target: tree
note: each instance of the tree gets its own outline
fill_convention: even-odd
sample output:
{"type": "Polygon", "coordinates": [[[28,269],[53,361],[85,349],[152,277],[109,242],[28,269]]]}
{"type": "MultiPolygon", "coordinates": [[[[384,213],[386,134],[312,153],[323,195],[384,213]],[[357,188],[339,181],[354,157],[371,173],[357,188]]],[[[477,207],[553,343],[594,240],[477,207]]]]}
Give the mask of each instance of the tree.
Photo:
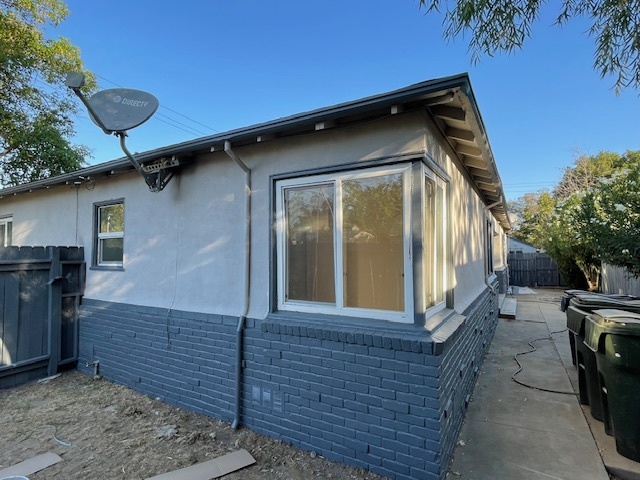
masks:
{"type": "Polygon", "coordinates": [[[515,236],[545,250],[557,263],[566,280],[577,287],[584,281],[591,290],[597,290],[602,261],[627,268],[632,275],[640,276],[640,151],[629,151],[622,155],[610,152],[602,152],[594,156],[580,156],[573,166],[566,168],[563,177],[552,193],[528,194],[514,203],[519,210],[522,221],[515,236]]]}
{"type": "MultiPolygon", "coordinates": [[[[595,41],[594,67],[602,77],[612,75],[616,78],[615,87],[616,93],[627,87],[640,88],[640,0],[561,0],[555,23],[561,27],[575,17],[588,17],[592,20],[588,33],[595,41]]],[[[419,0],[419,4],[430,12],[445,9],[445,38],[451,39],[467,32],[471,35],[469,46],[474,64],[484,55],[492,56],[497,52],[511,53],[522,47],[526,39],[530,37],[532,25],[538,19],[540,8],[546,3],[539,0],[419,0]]]]}
{"type": "Polygon", "coordinates": [[[554,189],[554,196],[559,199],[564,199],[580,191],[585,192],[599,185],[602,179],[609,176],[624,163],[619,154],[608,152],[601,152],[594,156],[581,155],[575,161],[573,166],[565,168],[562,179],[554,189]]]}
{"type": "Polygon", "coordinates": [[[634,276],[640,276],[640,152],[628,152],[620,157],[623,164],[609,176],[601,179],[600,183],[582,196],[580,208],[573,211],[572,220],[580,225],[583,241],[593,249],[602,260],[612,265],[624,267],[634,276]]]}
{"type": "Polygon", "coordinates": [[[78,48],[74,46],[65,38],[49,39],[44,36],[44,29],[49,26],[55,27],[67,16],[68,10],[62,0],[0,0],[0,183],[4,186],[15,185],[78,169],[82,166],[88,152],[85,147],[71,145],[70,139],[74,132],[71,116],[78,111],[73,93],[64,86],[65,75],[71,71],[83,71],[88,79],[87,94],[95,89],[95,78],[83,68],[78,48]]]}

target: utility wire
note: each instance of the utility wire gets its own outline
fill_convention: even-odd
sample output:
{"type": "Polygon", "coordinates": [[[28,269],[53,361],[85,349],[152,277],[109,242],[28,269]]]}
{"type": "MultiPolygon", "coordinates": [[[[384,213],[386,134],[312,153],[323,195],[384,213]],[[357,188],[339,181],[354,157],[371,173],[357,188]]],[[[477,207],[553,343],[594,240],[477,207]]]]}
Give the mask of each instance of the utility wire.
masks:
{"type": "MultiPolygon", "coordinates": [[[[193,123],[201,126],[207,129],[215,132],[219,132],[219,130],[215,129],[196,120],[175,110],[160,104],[160,108],[166,109],[167,110],[188,120],[193,123]]],[[[207,135],[207,133],[203,132],[178,121],[173,119],[166,115],[163,115],[171,121],[184,126],[192,130],[198,134],[207,135]]],[[[120,88],[126,88],[121,85],[106,78],[98,74],[94,74],[99,78],[111,84],[120,88]]],[[[164,123],[167,123],[188,133],[193,133],[165,121],[164,123]]]]}

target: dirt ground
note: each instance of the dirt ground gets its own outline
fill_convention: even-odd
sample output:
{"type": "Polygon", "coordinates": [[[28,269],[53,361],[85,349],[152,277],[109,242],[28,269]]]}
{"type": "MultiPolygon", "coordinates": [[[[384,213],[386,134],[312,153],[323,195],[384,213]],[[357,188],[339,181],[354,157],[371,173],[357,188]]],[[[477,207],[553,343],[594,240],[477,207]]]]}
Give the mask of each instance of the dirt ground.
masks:
{"type": "Polygon", "coordinates": [[[205,461],[244,448],[257,460],[256,464],[223,477],[230,480],[257,479],[307,480],[311,477],[318,478],[377,480],[381,477],[362,470],[348,467],[243,428],[235,431],[225,422],[179,409],[121,386],[71,370],[45,383],[34,382],[15,388],[0,390],[0,468],[4,468],[43,453],[52,452],[60,456],[63,461],[30,476],[30,480],[61,479],[68,480],[143,479],[205,461]]]}

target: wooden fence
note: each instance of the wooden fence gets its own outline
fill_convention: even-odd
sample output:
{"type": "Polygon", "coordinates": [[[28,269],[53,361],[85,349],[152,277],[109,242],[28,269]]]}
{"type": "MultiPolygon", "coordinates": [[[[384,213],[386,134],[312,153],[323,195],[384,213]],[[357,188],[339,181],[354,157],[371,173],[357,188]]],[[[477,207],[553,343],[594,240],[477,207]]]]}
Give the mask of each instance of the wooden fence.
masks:
{"type": "Polygon", "coordinates": [[[84,249],[80,247],[9,247],[0,249],[0,388],[12,386],[55,373],[60,369],[74,366],[78,356],[78,333],[77,326],[78,306],[84,290],[85,274],[84,249]]]}
{"type": "Polygon", "coordinates": [[[515,286],[542,287],[562,286],[563,282],[557,265],[553,259],[544,253],[534,253],[510,252],[508,255],[509,277],[509,284],[515,286]]]}
{"type": "Polygon", "coordinates": [[[640,278],[633,277],[624,267],[616,267],[603,263],[601,274],[601,289],[603,293],[624,294],[629,295],[640,296],[640,278]]]}

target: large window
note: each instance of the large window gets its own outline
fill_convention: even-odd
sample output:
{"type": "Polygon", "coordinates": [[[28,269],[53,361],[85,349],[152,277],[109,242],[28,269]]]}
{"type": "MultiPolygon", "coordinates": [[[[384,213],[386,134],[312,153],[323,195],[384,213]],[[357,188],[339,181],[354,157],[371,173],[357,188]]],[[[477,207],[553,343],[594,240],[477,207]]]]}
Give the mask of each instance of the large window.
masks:
{"type": "Polygon", "coordinates": [[[124,201],[114,201],[114,202],[95,204],[96,236],[94,254],[94,265],[98,267],[123,267],[124,221],[124,201]]]}
{"type": "Polygon", "coordinates": [[[0,217],[0,240],[1,246],[7,247],[12,245],[12,228],[13,218],[10,216],[0,217]]]}
{"type": "Polygon", "coordinates": [[[444,183],[434,178],[424,182],[412,182],[412,165],[402,165],[283,180],[276,182],[278,309],[323,313],[414,323],[414,272],[413,237],[411,217],[412,197],[419,198],[427,187],[432,189],[426,194],[428,226],[424,233],[429,254],[424,256],[430,306],[444,302],[444,286],[446,279],[444,268],[444,183]]]}

